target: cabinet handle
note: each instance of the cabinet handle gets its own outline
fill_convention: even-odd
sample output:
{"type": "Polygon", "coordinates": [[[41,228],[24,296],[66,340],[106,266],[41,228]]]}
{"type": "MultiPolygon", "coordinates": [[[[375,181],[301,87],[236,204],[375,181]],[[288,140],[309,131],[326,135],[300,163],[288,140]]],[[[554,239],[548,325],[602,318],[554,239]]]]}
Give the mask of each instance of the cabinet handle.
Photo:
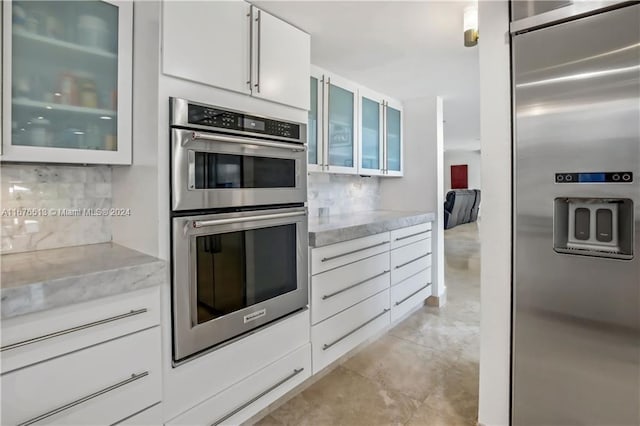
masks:
{"type": "Polygon", "coordinates": [[[398,306],[406,301],[423,290],[427,288],[431,285],[431,283],[427,283],[426,285],[420,288],[406,297],[399,301],[395,302],[395,306],[398,306]]]}
{"type": "Polygon", "coordinates": [[[358,286],[368,282],[374,279],[382,276],[390,272],[390,270],[385,270],[384,272],[380,273],[361,281],[356,283],[330,294],[322,296],[322,300],[325,300],[333,297],[351,289],[358,286]]]}
{"type": "Polygon", "coordinates": [[[431,232],[431,230],[426,230],[428,231],[423,231],[400,237],[396,238],[395,241],[400,241],[406,239],[423,234],[426,234],[431,232]]]}
{"type": "Polygon", "coordinates": [[[252,221],[272,220],[277,219],[304,216],[307,214],[306,210],[301,210],[299,211],[289,212],[251,216],[246,216],[234,218],[207,220],[196,220],[192,222],[192,227],[196,229],[205,227],[230,224],[241,223],[252,221]]]}
{"type": "Polygon", "coordinates": [[[27,426],[38,422],[52,416],[60,413],[73,407],[81,404],[104,394],[148,376],[150,372],[146,371],[139,374],[133,374],[127,379],[93,393],[69,403],[19,424],[17,426],[27,426]]]}
{"type": "Polygon", "coordinates": [[[395,269],[399,269],[410,264],[428,256],[432,254],[433,253],[429,252],[425,254],[415,258],[409,261],[395,267],[395,269]]]}
{"type": "Polygon", "coordinates": [[[70,328],[33,338],[0,347],[0,352],[17,348],[30,344],[39,342],[64,335],[83,330],[89,328],[105,324],[148,312],[146,308],[143,308],[138,310],[133,310],[129,312],[93,322],[70,328]]]}
{"type": "Polygon", "coordinates": [[[326,350],[348,337],[354,333],[358,331],[370,323],[374,321],[385,314],[391,310],[387,308],[383,310],[383,311],[372,318],[344,335],[336,340],[328,344],[324,344],[322,348],[324,350],[326,350]]]}
{"type": "Polygon", "coordinates": [[[303,152],[307,149],[306,145],[295,143],[274,142],[264,141],[258,139],[237,137],[224,135],[214,135],[196,132],[192,132],[192,140],[203,140],[220,142],[244,144],[245,145],[252,145],[264,147],[290,150],[296,152],[303,152]]]}
{"type": "Polygon", "coordinates": [[[324,124],[326,127],[326,142],[324,145],[324,167],[326,167],[326,170],[329,170],[329,136],[330,138],[329,129],[329,118],[330,98],[330,94],[331,78],[327,76],[326,89],[326,120],[324,124]]]}
{"type": "Polygon", "coordinates": [[[352,254],[367,250],[373,248],[381,246],[389,243],[389,241],[383,241],[385,242],[378,243],[373,245],[358,249],[347,252],[337,255],[329,257],[322,258],[320,262],[324,262],[337,259],[338,258],[352,254]]]}
{"type": "Polygon", "coordinates": [[[253,65],[253,26],[252,22],[253,10],[254,6],[252,4],[247,15],[249,23],[249,64],[248,81],[246,82],[249,87],[250,92],[252,88],[252,83],[253,75],[252,77],[253,65]]]}
{"type": "Polygon", "coordinates": [[[303,367],[296,369],[289,375],[256,396],[235,409],[213,423],[212,422],[211,426],[215,426],[219,425],[234,415],[241,411],[261,398],[282,385],[304,371],[303,367]]]}
{"type": "Polygon", "coordinates": [[[261,62],[261,57],[260,59],[261,53],[261,11],[259,8],[257,11],[257,15],[256,19],[257,25],[257,65],[256,82],[255,86],[258,94],[260,92],[260,84],[261,62]]]}

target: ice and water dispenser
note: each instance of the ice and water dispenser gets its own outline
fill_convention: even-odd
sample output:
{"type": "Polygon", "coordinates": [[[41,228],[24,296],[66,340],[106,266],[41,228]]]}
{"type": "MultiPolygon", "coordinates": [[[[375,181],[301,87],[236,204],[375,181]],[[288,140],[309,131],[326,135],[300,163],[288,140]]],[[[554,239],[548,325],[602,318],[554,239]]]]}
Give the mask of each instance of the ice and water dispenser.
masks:
{"type": "MultiPolygon", "coordinates": [[[[634,210],[632,200],[625,198],[606,198],[560,197],[555,199],[554,212],[554,248],[556,252],[569,254],[624,259],[633,259],[633,218],[634,210]]],[[[633,183],[633,176],[632,172],[616,172],[606,173],[556,173],[556,184],[573,183],[633,183]]]]}

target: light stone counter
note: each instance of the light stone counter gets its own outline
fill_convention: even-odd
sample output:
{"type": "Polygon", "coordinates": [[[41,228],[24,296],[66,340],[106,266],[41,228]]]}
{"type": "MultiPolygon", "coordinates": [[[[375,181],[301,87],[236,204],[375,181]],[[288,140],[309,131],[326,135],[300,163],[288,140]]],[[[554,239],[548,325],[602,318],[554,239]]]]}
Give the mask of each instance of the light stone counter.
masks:
{"type": "Polygon", "coordinates": [[[319,247],[389,231],[422,223],[430,222],[435,220],[435,212],[406,212],[386,210],[377,210],[366,212],[358,212],[349,214],[314,217],[309,217],[309,246],[314,247],[319,247]]]}
{"type": "Polygon", "coordinates": [[[0,318],[5,319],[21,315],[65,306],[162,284],[166,282],[166,262],[133,250],[111,243],[96,244],[13,254],[1,255],[0,318]]]}

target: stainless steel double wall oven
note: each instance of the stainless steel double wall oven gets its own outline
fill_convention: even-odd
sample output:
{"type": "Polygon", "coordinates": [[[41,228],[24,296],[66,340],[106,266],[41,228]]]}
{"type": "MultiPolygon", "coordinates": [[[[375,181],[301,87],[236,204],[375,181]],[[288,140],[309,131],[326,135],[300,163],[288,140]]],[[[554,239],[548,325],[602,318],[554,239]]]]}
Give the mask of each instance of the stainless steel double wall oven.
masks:
{"type": "Polygon", "coordinates": [[[307,256],[308,244],[306,198],[306,125],[173,98],[170,100],[171,146],[172,306],[173,312],[173,359],[177,363],[305,307],[308,299],[307,256]]]}

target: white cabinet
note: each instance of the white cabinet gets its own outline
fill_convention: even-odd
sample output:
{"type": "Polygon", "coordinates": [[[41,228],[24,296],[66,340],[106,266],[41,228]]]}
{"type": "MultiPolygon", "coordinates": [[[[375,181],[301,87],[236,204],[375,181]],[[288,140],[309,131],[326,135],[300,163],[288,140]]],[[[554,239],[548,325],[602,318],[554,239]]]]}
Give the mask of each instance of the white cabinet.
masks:
{"type": "Polygon", "coordinates": [[[364,87],[320,68],[312,66],[310,81],[311,104],[308,123],[308,171],[319,172],[396,177],[402,176],[404,164],[403,154],[404,150],[402,110],[402,104],[398,101],[364,87]]]}
{"type": "Polygon", "coordinates": [[[2,63],[3,67],[2,96],[2,150],[1,161],[100,164],[132,164],[132,71],[133,3],[120,0],[72,2],[54,0],[45,2],[15,0],[2,3],[2,63]]]}
{"type": "Polygon", "coordinates": [[[94,301],[8,319],[2,322],[2,371],[0,385],[2,391],[1,424],[39,423],[68,424],[113,424],[137,414],[162,401],[161,342],[158,287],[94,301]]]}
{"type": "Polygon", "coordinates": [[[253,96],[303,109],[309,109],[310,97],[308,89],[308,77],[310,70],[310,36],[299,29],[252,5],[253,41],[254,65],[252,73],[253,96]]]}
{"type": "Polygon", "coordinates": [[[354,83],[313,66],[311,76],[311,90],[317,90],[312,97],[319,100],[315,116],[317,133],[308,137],[314,137],[315,144],[309,147],[315,154],[309,153],[309,171],[319,171],[331,173],[357,174],[358,108],[358,86],[354,83]]]}
{"type": "Polygon", "coordinates": [[[306,110],[309,106],[308,78],[310,65],[310,36],[303,31],[254,6],[240,0],[208,2],[167,0],[163,3],[162,46],[162,69],[164,74],[241,93],[306,110]]]}
{"type": "Polygon", "coordinates": [[[243,1],[230,1],[214,2],[169,0],[163,2],[162,49],[162,69],[165,74],[209,85],[247,94],[251,94],[250,79],[250,5],[243,1]]]}

